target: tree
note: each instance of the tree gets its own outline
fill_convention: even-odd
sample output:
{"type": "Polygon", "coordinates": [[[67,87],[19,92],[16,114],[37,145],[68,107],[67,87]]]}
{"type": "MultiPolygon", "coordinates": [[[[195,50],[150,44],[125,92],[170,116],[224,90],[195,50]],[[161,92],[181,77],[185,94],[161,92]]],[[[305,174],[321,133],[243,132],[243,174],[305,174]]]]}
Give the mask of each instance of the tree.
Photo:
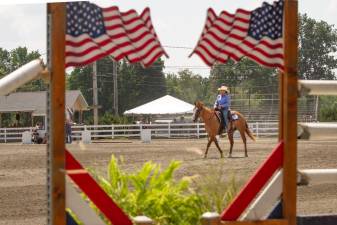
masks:
{"type": "MultiPolygon", "coordinates": [[[[31,51],[30,53],[26,47],[19,47],[15,49],[14,49],[10,52],[4,49],[0,48],[0,78],[10,73],[31,61],[40,57],[40,53],[37,51],[31,51]]],[[[36,91],[45,90],[46,86],[43,81],[39,79],[40,80],[34,80],[19,88],[18,87],[18,91],[36,91]]]]}
{"type": "Polygon", "coordinates": [[[179,70],[178,74],[167,74],[166,77],[167,93],[173,96],[181,99],[187,102],[192,103],[198,100],[204,101],[205,103],[209,103],[209,90],[208,86],[209,86],[208,78],[204,78],[197,74],[193,74],[193,72],[187,69],[184,70],[180,71],[179,70]]]}
{"type": "Polygon", "coordinates": [[[11,65],[10,60],[10,54],[6,49],[0,48],[0,77],[2,77],[8,74],[9,72],[10,74],[10,66],[11,68],[10,63],[11,65]]]}
{"type": "MultiPolygon", "coordinates": [[[[130,109],[139,105],[163,96],[166,92],[165,79],[163,72],[164,62],[159,59],[150,68],[144,68],[139,64],[130,64],[125,61],[118,63],[118,82],[119,114],[123,113],[126,109],[130,109]]],[[[99,110],[100,116],[107,115],[107,113],[112,113],[113,99],[113,62],[108,56],[97,61],[98,98],[99,105],[101,106],[99,110]]],[[[87,100],[89,105],[92,105],[92,64],[84,67],[75,68],[67,79],[67,89],[79,89],[87,100]]],[[[89,122],[92,120],[92,112],[85,114],[86,121],[89,122]]]]}
{"type": "Polygon", "coordinates": [[[337,30],[331,25],[324,21],[317,21],[309,17],[305,14],[300,16],[299,37],[299,75],[300,79],[318,79],[329,80],[336,79],[336,75],[335,75],[333,70],[337,68],[337,60],[336,56],[337,48],[337,30]]]}
{"type": "MultiPolygon", "coordinates": [[[[210,79],[210,86],[212,90],[216,90],[219,86],[224,85],[228,86],[229,88],[239,86],[243,87],[243,91],[249,93],[268,93],[272,91],[275,92],[275,90],[269,87],[276,86],[277,88],[277,73],[275,69],[272,69],[261,66],[254,62],[244,57],[240,62],[235,63],[231,60],[226,64],[218,64],[214,66],[211,70],[210,79]]],[[[231,90],[232,93],[239,91],[237,90],[231,90]]]]}
{"type": "Polygon", "coordinates": [[[337,97],[335,96],[320,96],[319,99],[320,106],[319,107],[319,121],[326,122],[328,122],[337,121],[337,97]]]}
{"type": "Polygon", "coordinates": [[[128,109],[138,106],[147,102],[163,96],[166,94],[166,88],[165,77],[163,72],[164,66],[164,61],[158,59],[152,66],[148,68],[144,68],[139,64],[130,64],[124,61],[121,64],[119,70],[119,106],[121,113],[128,109]]]}

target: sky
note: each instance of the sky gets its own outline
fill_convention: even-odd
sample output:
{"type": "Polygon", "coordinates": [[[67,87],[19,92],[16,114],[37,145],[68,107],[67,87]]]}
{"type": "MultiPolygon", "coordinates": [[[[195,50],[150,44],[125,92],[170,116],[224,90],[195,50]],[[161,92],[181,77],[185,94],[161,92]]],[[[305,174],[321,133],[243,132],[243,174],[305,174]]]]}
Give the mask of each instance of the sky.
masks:
{"type": "MultiPolygon", "coordinates": [[[[168,1],[160,0],[103,0],[99,1],[92,1],[100,6],[105,7],[115,5],[119,7],[121,11],[126,11],[130,9],[135,9],[139,14],[143,11],[145,7],[150,7],[152,20],[155,29],[162,44],[170,57],[169,59],[165,59],[165,72],[170,72],[175,73],[185,68],[191,69],[195,73],[205,76],[209,76],[209,68],[201,61],[197,55],[188,58],[200,35],[206,19],[206,12],[209,7],[213,8],[218,15],[223,10],[234,13],[237,8],[242,8],[251,10],[261,5],[262,0],[173,0],[168,1]]],[[[10,50],[19,46],[25,46],[30,50],[39,50],[41,54],[46,54],[46,1],[38,0],[16,0],[8,1],[0,0],[0,26],[2,30],[0,38],[0,47],[5,49],[10,50]]],[[[318,20],[323,20],[337,27],[337,0],[299,0],[299,13],[308,13],[308,16],[318,20]]],[[[268,3],[273,1],[267,0],[268,3]]]]}

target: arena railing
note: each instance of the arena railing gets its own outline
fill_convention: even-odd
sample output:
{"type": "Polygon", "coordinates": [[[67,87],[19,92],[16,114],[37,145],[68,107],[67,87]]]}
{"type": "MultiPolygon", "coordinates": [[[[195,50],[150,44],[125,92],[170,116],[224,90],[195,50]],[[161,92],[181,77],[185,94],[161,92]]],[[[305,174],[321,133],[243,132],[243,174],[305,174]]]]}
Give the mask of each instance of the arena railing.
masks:
{"type": "MultiPolygon", "coordinates": [[[[104,139],[123,138],[140,138],[143,129],[151,129],[151,137],[156,138],[202,138],[207,136],[203,123],[169,123],[167,124],[123,124],[101,125],[77,125],[72,127],[72,136],[74,140],[82,140],[82,131],[89,131],[92,138],[104,139]]],[[[276,137],[278,133],[278,122],[253,122],[248,125],[256,137],[276,137]]],[[[0,142],[21,142],[23,132],[27,131],[32,132],[33,127],[23,127],[21,128],[0,128],[0,142]]],[[[238,132],[235,132],[234,137],[238,138],[240,137],[238,132]]]]}

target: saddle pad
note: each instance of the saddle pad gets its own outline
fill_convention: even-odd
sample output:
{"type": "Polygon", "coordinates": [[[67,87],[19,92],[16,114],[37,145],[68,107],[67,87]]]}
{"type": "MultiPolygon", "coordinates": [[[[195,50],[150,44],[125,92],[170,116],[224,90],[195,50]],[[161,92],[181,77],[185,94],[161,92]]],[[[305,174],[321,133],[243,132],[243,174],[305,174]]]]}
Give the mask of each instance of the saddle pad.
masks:
{"type": "Polygon", "coordinates": [[[231,114],[233,120],[238,120],[239,118],[240,117],[236,114],[231,114]]]}

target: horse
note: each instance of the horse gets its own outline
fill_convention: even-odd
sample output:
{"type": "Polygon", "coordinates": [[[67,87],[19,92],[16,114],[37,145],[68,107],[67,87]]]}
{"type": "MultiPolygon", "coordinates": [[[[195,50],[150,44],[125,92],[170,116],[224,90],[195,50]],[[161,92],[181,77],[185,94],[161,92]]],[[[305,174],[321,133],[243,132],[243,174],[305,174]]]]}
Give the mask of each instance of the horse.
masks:
{"type": "MultiPolygon", "coordinates": [[[[218,118],[215,111],[208,108],[200,101],[195,101],[195,107],[193,111],[193,121],[196,122],[199,117],[202,119],[205,125],[206,132],[208,133],[208,141],[207,146],[204,157],[205,159],[207,156],[208,150],[212,142],[214,142],[219,152],[220,152],[221,158],[223,157],[223,153],[219,145],[218,141],[216,137],[218,135],[221,128],[221,123],[218,118]]],[[[229,157],[232,157],[232,151],[234,143],[233,135],[235,130],[239,130],[244,145],[245,153],[245,157],[248,157],[246,139],[245,133],[255,142],[255,138],[249,128],[246,120],[242,114],[236,111],[231,111],[231,116],[234,114],[238,118],[235,120],[230,120],[228,127],[228,137],[230,145],[229,157]]]]}

